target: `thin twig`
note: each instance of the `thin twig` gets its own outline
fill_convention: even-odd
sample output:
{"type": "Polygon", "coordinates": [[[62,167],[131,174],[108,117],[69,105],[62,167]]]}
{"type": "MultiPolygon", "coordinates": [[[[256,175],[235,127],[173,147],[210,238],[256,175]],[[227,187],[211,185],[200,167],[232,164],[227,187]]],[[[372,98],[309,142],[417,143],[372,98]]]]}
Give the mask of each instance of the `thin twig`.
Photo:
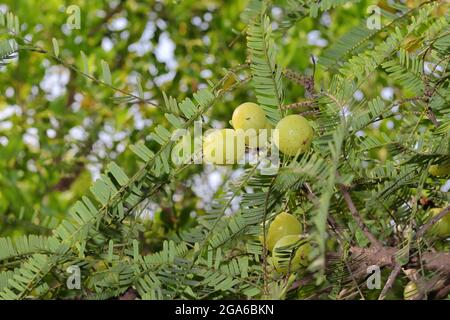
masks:
{"type": "Polygon", "coordinates": [[[379,248],[383,247],[379,240],[370,232],[368,228],[365,224],[354,204],[352,199],[346,187],[342,185],[339,186],[340,190],[348,206],[353,218],[357,224],[358,226],[369,240],[372,245],[379,248]]]}
{"type": "Polygon", "coordinates": [[[378,298],[378,300],[384,300],[387,293],[394,283],[397,277],[400,273],[402,269],[402,268],[400,264],[396,264],[384,286],[378,298]]]}
{"type": "MultiPolygon", "coordinates": [[[[283,106],[283,109],[287,109],[286,110],[290,109],[294,109],[304,107],[310,107],[314,105],[315,101],[313,100],[308,99],[308,100],[297,102],[283,106]]],[[[313,111],[316,113],[317,113],[317,111],[313,111]]]]}

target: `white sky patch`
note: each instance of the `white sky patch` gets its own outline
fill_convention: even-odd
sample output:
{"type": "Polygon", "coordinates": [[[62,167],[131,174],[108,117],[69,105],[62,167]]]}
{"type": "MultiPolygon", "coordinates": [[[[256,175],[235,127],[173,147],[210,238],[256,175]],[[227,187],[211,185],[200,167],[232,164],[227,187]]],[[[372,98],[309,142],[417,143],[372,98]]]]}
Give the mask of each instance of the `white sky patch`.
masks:
{"type": "Polygon", "coordinates": [[[156,28],[155,23],[152,21],[148,21],[139,41],[134,43],[129,46],[129,51],[131,52],[135,52],[138,56],[142,56],[149,52],[153,49],[153,45],[150,41],[154,36],[156,28]]]}
{"type": "Polygon", "coordinates": [[[88,163],[86,166],[86,167],[89,171],[92,177],[93,182],[94,181],[100,178],[102,167],[102,166],[98,164],[88,163]]]}
{"type": "Polygon", "coordinates": [[[5,4],[0,4],[0,12],[5,13],[8,11],[8,6],[5,4]]]}
{"type": "Polygon", "coordinates": [[[103,37],[101,45],[103,50],[107,52],[113,49],[114,45],[113,41],[109,38],[107,37],[103,37]]]}
{"type": "Polygon", "coordinates": [[[161,209],[160,205],[154,202],[150,201],[148,201],[145,205],[145,207],[141,210],[137,210],[135,211],[139,213],[139,217],[143,218],[141,219],[146,219],[153,220],[156,212],[160,210],[162,210],[161,209]]]}
{"type": "Polygon", "coordinates": [[[433,74],[433,76],[438,77],[438,78],[442,76],[442,72],[444,71],[444,68],[440,65],[430,62],[424,62],[424,70],[425,74],[433,74]]]}
{"type": "Polygon", "coordinates": [[[126,30],[122,31],[120,34],[120,38],[123,40],[125,40],[129,38],[130,34],[130,32],[126,30]]]}
{"type": "Polygon", "coordinates": [[[381,92],[381,97],[385,100],[392,100],[394,96],[394,89],[391,87],[384,87],[381,92]]]}
{"type": "Polygon", "coordinates": [[[387,128],[389,129],[393,129],[395,125],[393,121],[389,120],[386,124],[387,128]]]}
{"type": "Polygon", "coordinates": [[[211,43],[210,37],[207,35],[203,36],[202,39],[203,43],[207,46],[209,46],[211,43]]]}
{"type": "Polygon", "coordinates": [[[3,120],[4,120],[14,115],[16,115],[20,116],[22,113],[22,112],[21,108],[17,105],[10,105],[3,109],[0,109],[0,121],[3,120]]]}
{"type": "Polygon", "coordinates": [[[200,73],[200,76],[205,79],[211,78],[212,76],[212,71],[208,69],[204,69],[206,70],[202,70],[200,73]]]}
{"type": "Polygon", "coordinates": [[[26,145],[27,145],[32,149],[36,149],[36,150],[40,148],[40,146],[38,132],[37,128],[28,128],[23,136],[23,140],[26,145]]]}
{"type": "Polygon", "coordinates": [[[354,99],[358,101],[362,101],[364,97],[364,95],[362,91],[360,90],[356,90],[353,95],[354,99]]]}
{"type": "Polygon", "coordinates": [[[177,65],[177,61],[175,59],[175,51],[176,45],[171,39],[167,32],[163,32],[159,38],[158,44],[155,49],[154,53],[158,61],[165,63],[168,69],[172,70],[176,69],[177,65]]]}
{"type": "Polygon", "coordinates": [[[167,73],[166,73],[154,78],[154,82],[155,82],[157,86],[160,86],[167,82],[173,80],[176,75],[176,71],[171,71],[167,73]]]}
{"type": "Polygon", "coordinates": [[[214,190],[216,190],[223,184],[223,180],[221,172],[215,171],[208,175],[208,183],[210,187],[214,190]]]}
{"type": "Polygon", "coordinates": [[[215,60],[215,57],[213,55],[209,55],[204,59],[206,60],[204,60],[206,64],[213,64],[215,60]]]}
{"type": "Polygon", "coordinates": [[[328,42],[326,39],[321,38],[321,32],[318,30],[311,30],[307,35],[307,41],[309,45],[315,45],[313,46],[323,47],[327,46],[328,42]]]}
{"type": "Polygon", "coordinates": [[[70,129],[69,132],[70,137],[74,139],[75,140],[82,141],[86,139],[88,135],[86,131],[83,127],[79,126],[77,126],[70,129]]]}
{"type": "Polygon", "coordinates": [[[139,107],[139,105],[135,104],[134,105],[133,104],[129,110],[129,111],[133,117],[134,122],[134,126],[137,130],[141,130],[152,125],[152,120],[148,119],[144,119],[139,107]]]}
{"type": "Polygon", "coordinates": [[[40,83],[40,88],[47,93],[47,99],[51,101],[54,100],[64,94],[66,90],[66,85],[69,83],[70,73],[68,69],[62,66],[51,66],[47,68],[43,79],[40,83]]]}
{"type": "Polygon", "coordinates": [[[282,14],[283,12],[281,8],[276,6],[272,7],[271,13],[273,18],[277,20],[282,18],[282,14]]]}
{"type": "Polygon", "coordinates": [[[159,29],[164,30],[167,28],[167,24],[166,21],[165,21],[161,19],[157,19],[156,21],[156,25],[159,29]]]}
{"type": "Polygon", "coordinates": [[[204,21],[208,22],[212,21],[213,16],[212,15],[210,12],[206,12],[203,17],[204,21]]]}
{"type": "Polygon", "coordinates": [[[39,87],[35,85],[33,87],[32,85],[31,91],[32,95],[36,96],[37,94],[38,96],[39,91],[39,87]]]}
{"type": "Polygon", "coordinates": [[[201,23],[202,23],[202,19],[200,17],[196,16],[195,16],[191,19],[191,23],[195,26],[200,27],[201,23]]]}
{"type": "Polygon", "coordinates": [[[0,136],[0,145],[3,146],[7,146],[9,142],[9,139],[8,138],[4,136],[0,136]]]}
{"type": "Polygon", "coordinates": [[[15,92],[14,88],[12,87],[8,87],[5,91],[5,96],[9,98],[13,97],[15,92]]]}
{"type": "Polygon", "coordinates": [[[13,127],[13,123],[10,121],[2,121],[4,122],[0,122],[0,130],[9,130],[13,127]]]}
{"type": "Polygon", "coordinates": [[[345,105],[347,106],[344,106],[340,112],[341,115],[346,118],[352,114],[352,112],[350,110],[349,106],[345,105]]]}
{"type": "Polygon", "coordinates": [[[111,31],[120,31],[126,28],[128,24],[128,20],[124,17],[119,17],[113,20],[112,20],[108,27],[111,31]]]}
{"type": "Polygon", "coordinates": [[[37,168],[35,161],[33,159],[29,159],[27,162],[27,169],[31,172],[36,172],[38,171],[37,168]]]}
{"type": "Polygon", "coordinates": [[[381,120],[379,120],[374,122],[373,122],[371,126],[372,126],[372,128],[376,129],[380,127],[381,124],[381,120]]]}
{"type": "Polygon", "coordinates": [[[46,132],[48,138],[53,139],[55,138],[57,134],[56,130],[49,128],[51,129],[47,129],[46,132]]]}
{"type": "Polygon", "coordinates": [[[324,12],[321,17],[320,19],[320,23],[325,26],[327,26],[327,27],[331,25],[332,20],[330,14],[328,12],[324,12]]]}
{"type": "Polygon", "coordinates": [[[99,132],[99,138],[100,140],[106,147],[111,148],[112,148],[113,144],[113,140],[111,135],[108,133],[104,131],[100,131],[102,132],[99,132]]]}
{"type": "Polygon", "coordinates": [[[450,179],[448,180],[447,180],[445,184],[441,187],[441,191],[444,192],[448,192],[450,189],[450,179]]]}

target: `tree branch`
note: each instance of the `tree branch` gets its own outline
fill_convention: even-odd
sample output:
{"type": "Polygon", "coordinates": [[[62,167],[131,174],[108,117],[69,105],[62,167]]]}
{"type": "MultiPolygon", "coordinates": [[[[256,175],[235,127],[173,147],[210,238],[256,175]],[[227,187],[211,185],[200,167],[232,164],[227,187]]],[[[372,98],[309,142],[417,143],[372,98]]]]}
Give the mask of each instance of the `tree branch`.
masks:
{"type": "Polygon", "coordinates": [[[370,232],[368,228],[365,224],[354,204],[349,192],[348,191],[346,187],[342,185],[339,186],[339,187],[342,194],[348,206],[353,218],[366,237],[368,238],[373,247],[379,248],[383,247],[383,246],[379,240],[370,232]]]}
{"type": "Polygon", "coordinates": [[[425,224],[420,227],[416,234],[416,238],[418,238],[422,237],[429,228],[430,228],[441,219],[450,212],[450,206],[447,206],[445,209],[431,219],[425,224]]]}
{"type": "Polygon", "coordinates": [[[378,300],[384,300],[387,293],[394,283],[397,277],[400,273],[402,269],[402,268],[400,264],[396,264],[384,286],[378,298],[378,300]]]}

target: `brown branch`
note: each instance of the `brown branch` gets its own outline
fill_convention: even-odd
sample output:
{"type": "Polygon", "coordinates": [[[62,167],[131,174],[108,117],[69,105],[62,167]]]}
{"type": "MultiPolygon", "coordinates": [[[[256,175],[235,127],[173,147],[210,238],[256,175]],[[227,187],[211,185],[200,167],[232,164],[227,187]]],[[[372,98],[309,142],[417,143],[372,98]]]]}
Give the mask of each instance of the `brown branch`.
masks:
{"type": "MultiPolygon", "coordinates": [[[[376,265],[380,267],[390,267],[394,268],[397,264],[395,257],[398,249],[394,247],[385,247],[377,248],[371,247],[367,248],[355,247],[357,246],[349,248],[352,255],[356,257],[362,256],[365,257],[357,266],[360,272],[365,274],[367,267],[372,265],[376,265]]],[[[450,253],[444,252],[435,252],[427,251],[422,256],[423,268],[430,271],[439,272],[442,276],[450,277],[450,253]]],[[[416,256],[411,258],[409,262],[403,267],[408,268],[416,268],[419,264],[418,257],[416,256]]]]}
{"type": "Polygon", "coordinates": [[[440,124],[436,117],[436,116],[430,107],[427,107],[426,112],[426,114],[428,118],[435,126],[437,129],[440,125],[440,124]]]}
{"type": "MultiPolygon", "coordinates": [[[[312,76],[306,76],[298,73],[290,69],[285,69],[282,74],[284,77],[305,88],[305,96],[308,98],[313,98],[317,97],[317,93],[315,89],[314,73],[312,76]]],[[[315,70],[315,61],[313,60],[314,62],[313,64],[314,68],[314,72],[315,70]]]]}
{"type": "Polygon", "coordinates": [[[378,300],[384,300],[389,289],[391,288],[395,281],[397,277],[400,273],[402,269],[401,265],[400,264],[396,264],[384,286],[378,298],[378,300]]]}
{"type": "Polygon", "coordinates": [[[450,206],[447,206],[445,209],[431,219],[425,224],[420,227],[416,234],[416,238],[418,238],[422,237],[429,228],[430,228],[441,219],[450,212],[450,206]]]}
{"type": "MultiPolygon", "coordinates": [[[[283,109],[287,110],[292,109],[294,109],[304,107],[311,107],[314,105],[315,101],[313,100],[308,99],[308,100],[297,102],[283,106],[283,109]]],[[[317,109],[313,111],[308,111],[314,113],[318,113],[317,109]]]]}
{"type": "Polygon", "coordinates": [[[366,237],[368,238],[373,247],[379,248],[383,247],[383,246],[379,240],[370,232],[368,228],[365,224],[361,216],[356,208],[350,195],[350,194],[345,186],[341,185],[339,187],[342,194],[348,206],[353,218],[366,237]]]}
{"type": "Polygon", "coordinates": [[[446,285],[440,289],[438,291],[436,294],[436,298],[441,299],[447,297],[447,296],[450,292],[450,284],[448,284],[446,285]]]}

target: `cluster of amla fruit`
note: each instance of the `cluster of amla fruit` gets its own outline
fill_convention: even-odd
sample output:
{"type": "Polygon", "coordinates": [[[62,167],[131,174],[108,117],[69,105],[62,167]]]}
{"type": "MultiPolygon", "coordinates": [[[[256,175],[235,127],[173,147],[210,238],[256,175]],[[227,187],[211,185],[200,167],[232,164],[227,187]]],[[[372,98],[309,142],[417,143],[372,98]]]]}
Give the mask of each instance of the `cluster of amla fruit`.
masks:
{"type": "Polygon", "coordinates": [[[289,115],[280,120],[276,125],[275,130],[267,119],[264,110],[257,104],[251,102],[247,102],[238,106],[234,111],[230,123],[234,129],[225,128],[227,129],[216,130],[205,137],[203,143],[203,156],[205,161],[219,165],[233,164],[237,163],[244,156],[246,147],[251,148],[258,148],[267,146],[269,137],[275,137],[272,141],[282,153],[289,156],[293,156],[306,152],[310,147],[313,136],[313,129],[305,118],[299,115],[289,115]]]}
{"type": "MultiPolygon", "coordinates": [[[[307,267],[309,254],[312,248],[309,242],[302,239],[302,226],[296,217],[286,212],[280,212],[274,219],[269,226],[265,239],[267,250],[271,252],[272,256],[272,262],[274,267],[277,272],[284,274],[302,269],[307,267]]],[[[260,235],[260,240],[264,245],[264,236],[260,235]]]]}

